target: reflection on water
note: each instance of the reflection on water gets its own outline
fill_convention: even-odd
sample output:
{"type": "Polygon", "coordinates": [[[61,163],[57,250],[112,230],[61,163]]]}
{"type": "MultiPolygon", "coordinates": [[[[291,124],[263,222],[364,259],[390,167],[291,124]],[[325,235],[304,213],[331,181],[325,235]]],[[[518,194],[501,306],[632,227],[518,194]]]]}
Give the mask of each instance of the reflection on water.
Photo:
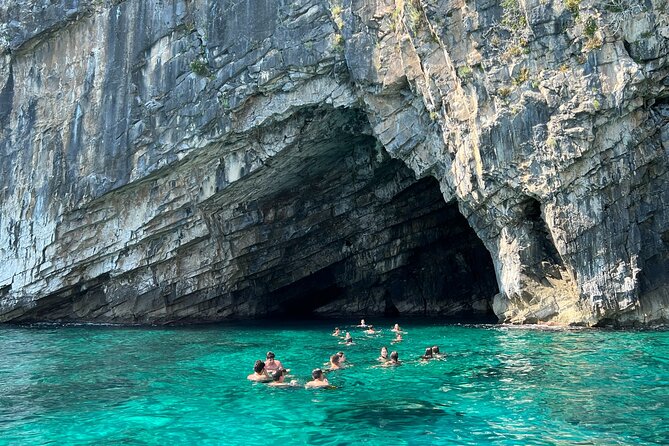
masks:
{"type": "Polygon", "coordinates": [[[0,328],[0,444],[246,444],[270,439],[288,444],[583,444],[669,444],[669,333],[656,331],[639,332],[531,330],[489,326],[443,326],[405,321],[401,324],[408,331],[402,343],[391,346],[391,321],[378,337],[364,337],[352,326],[355,346],[343,346],[331,336],[332,326],[319,323],[298,326],[232,325],[172,329],[103,327],[0,328]],[[245,381],[254,361],[271,349],[301,383],[335,351],[346,349],[348,368],[328,374],[335,390],[278,389],[245,381]],[[398,350],[403,366],[390,368],[378,367],[377,356],[382,345],[398,350]],[[426,346],[438,344],[446,355],[443,361],[418,361],[426,346]]]}

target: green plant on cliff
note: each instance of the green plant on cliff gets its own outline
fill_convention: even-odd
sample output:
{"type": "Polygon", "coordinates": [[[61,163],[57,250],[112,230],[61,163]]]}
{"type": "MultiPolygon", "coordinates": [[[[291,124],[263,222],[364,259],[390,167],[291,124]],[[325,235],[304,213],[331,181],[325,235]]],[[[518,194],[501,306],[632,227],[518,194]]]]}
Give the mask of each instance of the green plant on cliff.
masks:
{"type": "Polygon", "coordinates": [[[530,75],[529,69],[526,67],[522,67],[516,77],[515,76],[512,82],[514,86],[519,86],[525,83],[529,79],[530,75]]]}
{"type": "Polygon", "coordinates": [[[458,76],[461,80],[468,80],[472,78],[473,78],[473,71],[471,67],[467,65],[464,65],[457,68],[457,72],[458,76]]]}
{"type": "Polygon", "coordinates": [[[335,51],[340,52],[340,53],[344,51],[344,40],[343,36],[339,33],[334,33],[332,39],[333,47],[335,51]]]}
{"type": "Polygon", "coordinates": [[[518,0],[503,0],[501,4],[503,10],[501,24],[513,32],[517,32],[527,27],[527,20],[521,8],[518,0]]]}
{"type": "Polygon", "coordinates": [[[592,16],[588,16],[590,17],[587,17],[584,23],[584,35],[588,37],[589,38],[593,38],[598,29],[598,26],[596,18],[592,16]]]}
{"type": "Polygon", "coordinates": [[[206,77],[210,75],[210,72],[205,59],[201,58],[197,58],[191,62],[190,67],[192,72],[199,76],[206,77]]]}
{"type": "Polygon", "coordinates": [[[337,2],[331,2],[331,12],[333,20],[339,30],[342,30],[344,26],[343,15],[343,9],[341,4],[337,2]]]}
{"type": "Polygon", "coordinates": [[[601,47],[602,43],[602,39],[597,35],[598,27],[598,23],[596,17],[592,16],[588,16],[584,21],[583,26],[583,33],[586,40],[583,46],[583,50],[587,52],[597,48],[601,47]]]}
{"type": "Polygon", "coordinates": [[[581,0],[563,0],[563,2],[566,8],[575,16],[577,16],[579,12],[580,4],[581,0]]]}
{"type": "Polygon", "coordinates": [[[420,24],[421,18],[421,14],[417,0],[411,0],[406,3],[406,8],[409,26],[414,34],[416,34],[418,30],[420,24]]]}

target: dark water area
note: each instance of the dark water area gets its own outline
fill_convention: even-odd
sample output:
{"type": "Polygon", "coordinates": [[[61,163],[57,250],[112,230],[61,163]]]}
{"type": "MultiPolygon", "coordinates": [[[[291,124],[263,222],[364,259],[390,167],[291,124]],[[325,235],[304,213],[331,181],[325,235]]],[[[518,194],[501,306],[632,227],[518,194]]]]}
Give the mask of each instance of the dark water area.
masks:
{"type": "Polygon", "coordinates": [[[669,331],[556,330],[446,323],[442,320],[407,319],[399,321],[404,332],[402,341],[394,344],[391,320],[366,320],[382,332],[368,336],[350,320],[290,321],[256,321],[185,327],[56,326],[0,327],[0,445],[47,444],[252,444],[258,442],[329,445],[352,444],[656,444],[669,444],[669,331]],[[273,350],[300,385],[286,390],[248,381],[255,359],[264,359],[266,351],[273,350]],[[347,356],[347,368],[326,373],[334,388],[317,390],[303,388],[313,368],[323,367],[330,355],[342,349],[347,356]],[[398,352],[403,364],[397,367],[380,367],[377,358],[382,345],[398,352]],[[446,356],[440,360],[420,361],[426,346],[437,344],[446,356]],[[352,333],[353,346],[330,334],[336,325],[352,333]]]}

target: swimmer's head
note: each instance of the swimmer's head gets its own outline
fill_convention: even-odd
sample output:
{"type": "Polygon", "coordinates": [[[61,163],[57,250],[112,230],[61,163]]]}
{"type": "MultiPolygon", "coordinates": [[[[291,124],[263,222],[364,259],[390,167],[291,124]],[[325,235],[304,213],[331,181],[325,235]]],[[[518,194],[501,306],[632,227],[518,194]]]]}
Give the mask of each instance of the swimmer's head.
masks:
{"type": "Polygon", "coordinates": [[[337,354],[335,354],[331,356],[330,360],[332,364],[337,365],[338,365],[340,361],[340,356],[337,354]]]}
{"type": "Polygon", "coordinates": [[[319,368],[312,370],[312,378],[315,380],[320,379],[323,375],[323,373],[321,369],[319,368]]]}
{"type": "Polygon", "coordinates": [[[274,381],[278,382],[282,380],[281,379],[285,374],[286,370],[283,368],[278,368],[273,376],[274,381]]]}
{"type": "Polygon", "coordinates": [[[433,346],[431,349],[433,354],[438,354],[440,353],[439,348],[438,346],[433,346]]]}
{"type": "Polygon", "coordinates": [[[396,351],[392,351],[394,352],[391,352],[390,357],[391,360],[396,361],[398,360],[398,353],[396,351]]]}
{"type": "Polygon", "coordinates": [[[266,355],[266,358],[269,359],[273,359],[275,358],[275,354],[271,351],[268,351],[266,355]]]}
{"type": "Polygon", "coordinates": [[[432,348],[428,347],[429,348],[426,348],[424,356],[429,357],[433,356],[432,355],[432,348]]]}
{"type": "Polygon", "coordinates": [[[259,360],[257,360],[254,365],[254,370],[256,373],[260,373],[264,370],[265,366],[265,364],[263,361],[259,360]]]}

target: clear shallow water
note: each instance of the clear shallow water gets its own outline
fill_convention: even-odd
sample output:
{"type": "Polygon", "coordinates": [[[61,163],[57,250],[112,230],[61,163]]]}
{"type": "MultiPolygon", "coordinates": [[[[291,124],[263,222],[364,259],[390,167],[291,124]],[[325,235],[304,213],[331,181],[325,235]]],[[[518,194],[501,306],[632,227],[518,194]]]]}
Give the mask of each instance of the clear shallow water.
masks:
{"type": "Polygon", "coordinates": [[[375,445],[454,444],[669,444],[669,332],[547,331],[494,327],[423,324],[404,321],[404,341],[392,347],[389,322],[379,337],[369,337],[352,327],[356,345],[342,346],[330,334],[334,324],[238,325],[161,329],[97,327],[64,327],[22,328],[0,327],[0,444],[113,444],[136,445],[171,444],[257,444],[261,443],[330,445],[359,444],[375,445]],[[254,361],[271,349],[301,383],[336,350],[344,350],[352,367],[327,374],[336,390],[276,389],[246,381],[254,361]],[[397,350],[405,364],[396,368],[374,368],[382,344],[397,350]],[[437,343],[448,355],[445,361],[416,362],[426,346],[437,343]]]}

